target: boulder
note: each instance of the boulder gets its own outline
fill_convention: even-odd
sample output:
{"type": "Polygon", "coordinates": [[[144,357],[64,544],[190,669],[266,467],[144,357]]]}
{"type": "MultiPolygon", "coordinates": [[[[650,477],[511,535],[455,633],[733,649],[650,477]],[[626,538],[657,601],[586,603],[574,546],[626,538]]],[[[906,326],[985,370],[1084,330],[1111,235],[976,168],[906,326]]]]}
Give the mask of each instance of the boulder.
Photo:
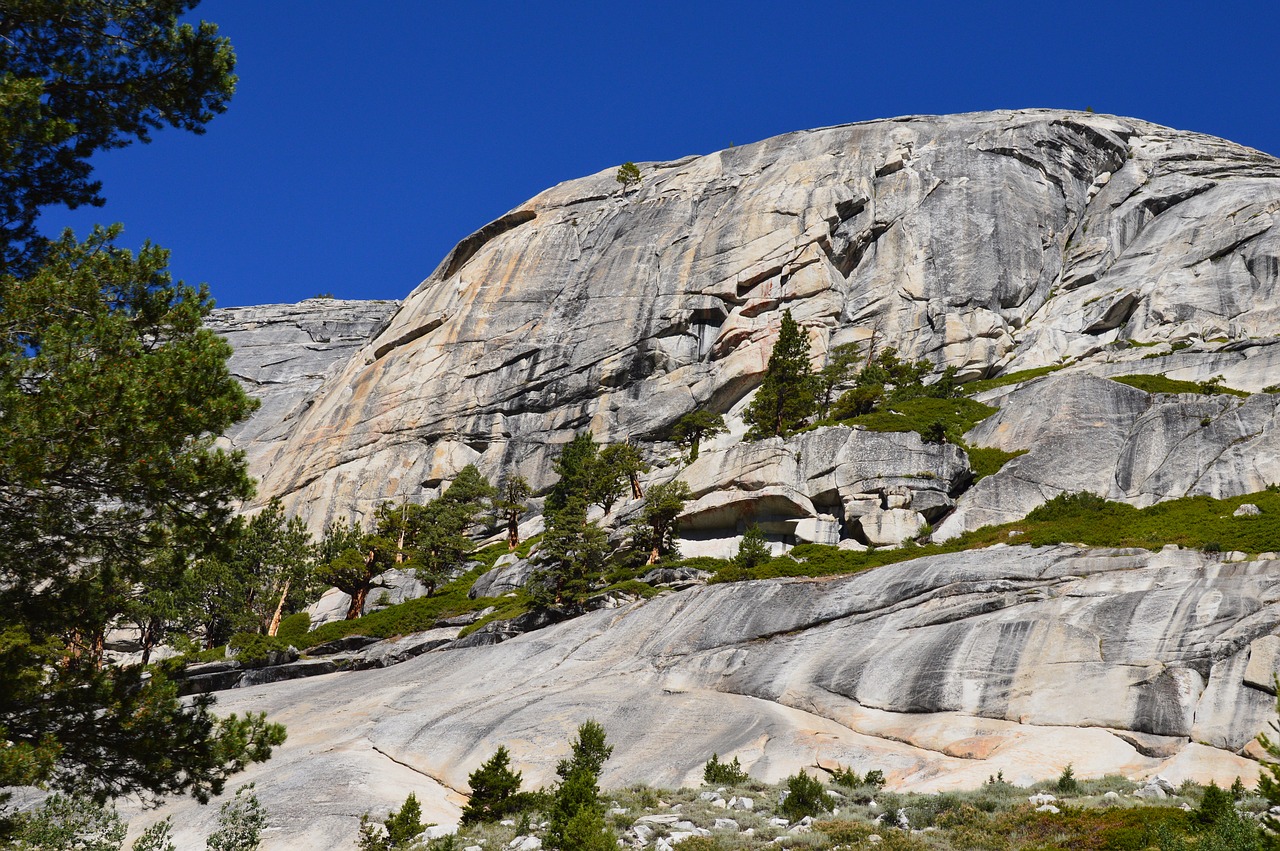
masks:
{"type": "Polygon", "coordinates": [[[890,508],[870,512],[859,517],[857,522],[863,536],[873,546],[896,546],[915,537],[927,523],[922,514],[905,508],[890,508]]]}
{"type": "Polygon", "coordinates": [[[506,560],[505,564],[500,563],[476,579],[468,593],[468,598],[475,599],[483,597],[500,597],[524,587],[535,570],[533,562],[528,559],[510,559],[504,555],[499,562],[506,560]]]}

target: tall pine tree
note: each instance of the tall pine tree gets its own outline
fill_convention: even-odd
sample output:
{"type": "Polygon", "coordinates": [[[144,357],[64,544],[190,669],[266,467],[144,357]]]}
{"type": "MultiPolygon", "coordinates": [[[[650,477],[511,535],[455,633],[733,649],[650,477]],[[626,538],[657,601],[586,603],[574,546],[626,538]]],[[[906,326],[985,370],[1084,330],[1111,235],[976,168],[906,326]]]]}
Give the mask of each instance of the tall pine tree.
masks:
{"type": "Polygon", "coordinates": [[[769,360],[763,383],[745,414],[745,420],[750,427],[746,437],[753,440],[776,436],[785,437],[801,427],[816,410],[819,387],[810,362],[810,346],[807,335],[794,320],[788,309],[783,315],[780,331],[769,360]]]}

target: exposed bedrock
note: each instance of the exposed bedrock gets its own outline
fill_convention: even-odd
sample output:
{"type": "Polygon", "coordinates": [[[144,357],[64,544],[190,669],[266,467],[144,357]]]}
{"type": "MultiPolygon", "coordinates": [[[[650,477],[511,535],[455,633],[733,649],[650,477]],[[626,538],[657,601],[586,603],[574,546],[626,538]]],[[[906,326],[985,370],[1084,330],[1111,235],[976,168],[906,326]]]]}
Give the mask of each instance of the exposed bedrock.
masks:
{"type": "MultiPolygon", "coordinates": [[[[389,808],[415,789],[433,821],[456,821],[468,773],[503,743],[532,786],[548,781],[577,724],[590,717],[603,723],[616,750],[605,771],[604,785],[696,783],[711,752],[738,757],[753,776],[775,781],[805,765],[881,767],[895,787],[922,790],[976,786],[997,770],[1016,783],[1054,777],[1069,762],[1080,776],[1163,774],[1171,779],[1256,780],[1255,737],[1274,716],[1273,684],[1260,672],[1274,669],[1280,611],[1274,561],[1223,563],[1192,551],[1090,551],[1061,545],[1048,548],[1006,547],[944,555],[826,580],[776,580],[698,587],[626,608],[600,611],[492,646],[431,652],[386,670],[348,672],[221,693],[219,711],[264,711],[289,726],[290,740],[269,763],[244,772],[273,817],[280,843],[319,849],[349,847],[361,812],[389,808]]],[[[217,812],[185,801],[168,805],[181,829],[200,837],[217,812]]]]}
{"type": "Polygon", "coordinates": [[[251,448],[263,498],[279,494],[317,529],[334,514],[361,515],[380,499],[424,494],[473,461],[488,475],[516,468],[537,488],[550,483],[552,458],[575,430],[591,428],[599,440],[652,439],[695,405],[726,412],[758,384],[785,308],[809,331],[816,359],[835,343],[871,339],[961,370],[968,377],[1071,360],[1081,369],[1111,368],[1116,358],[1152,367],[1140,357],[1191,341],[1161,371],[1237,368],[1236,385],[1256,390],[1267,383],[1249,352],[1274,341],[1278,327],[1280,164],[1269,156],[1224,141],[1128,119],[1059,111],[1034,110],[877,121],[790,134],[704,156],[642,165],[643,182],[625,193],[610,170],[551,188],[462,242],[408,298],[382,330],[360,347],[286,423],[252,425],[241,435],[270,445],[251,448]]]}
{"type": "Polygon", "coordinates": [[[228,367],[251,395],[260,400],[260,408],[251,419],[232,428],[225,436],[234,447],[245,450],[252,468],[261,477],[271,466],[274,454],[294,428],[296,418],[355,351],[380,331],[400,303],[395,301],[367,301],[314,298],[298,303],[215,309],[208,318],[205,325],[225,338],[234,348],[228,367]]]}
{"type": "Polygon", "coordinates": [[[1280,394],[1256,394],[1244,399],[1229,395],[1153,394],[1089,375],[1050,376],[1007,393],[998,400],[1000,411],[977,426],[968,436],[977,445],[1028,451],[958,497],[956,511],[941,524],[936,537],[947,538],[985,525],[1012,521],[1061,492],[1085,491],[1143,507],[1168,498],[1202,495],[1220,498],[1259,491],[1280,481],[1280,394]]]}

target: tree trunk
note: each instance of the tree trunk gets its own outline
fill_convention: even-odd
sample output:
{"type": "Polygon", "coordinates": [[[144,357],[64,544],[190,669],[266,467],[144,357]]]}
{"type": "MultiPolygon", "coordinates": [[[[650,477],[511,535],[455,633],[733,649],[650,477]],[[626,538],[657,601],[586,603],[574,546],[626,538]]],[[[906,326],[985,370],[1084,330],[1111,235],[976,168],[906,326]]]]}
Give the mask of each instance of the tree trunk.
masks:
{"type": "Polygon", "coordinates": [[[510,550],[515,550],[519,544],[519,538],[518,523],[519,515],[514,512],[509,512],[507,516],[507,542],[510,550]]]}
{"type": "Polygon", "coordinates": [[[290,589],[291,579],[286,579],[268,629],[267,636],[275,636],[278,631],[282,615],[282,610],[288,593],[290,589]]]}
{"type": "Polygon", "coordinates": [[[345,619],[350,620],[360,617],[369,589],[367,585],[358,589],[355,593],[351,595],[351,603],[348,609],[345,619]]]}
{"type": "Polygon", "coordinates": [[[141,647],[141,658],[140,663],[143,668],[148,664],[158,631],[158,625],[155,619],[151,619],[146,625],[139,624],[141,647]]]}
{"type": "Polygon", "coordinates": [[[633,497],[633,499],[639,499],[643,498],[643,493],[639,481],[638,474],[635,472],[629,472],[629,476],[633,497]]]}

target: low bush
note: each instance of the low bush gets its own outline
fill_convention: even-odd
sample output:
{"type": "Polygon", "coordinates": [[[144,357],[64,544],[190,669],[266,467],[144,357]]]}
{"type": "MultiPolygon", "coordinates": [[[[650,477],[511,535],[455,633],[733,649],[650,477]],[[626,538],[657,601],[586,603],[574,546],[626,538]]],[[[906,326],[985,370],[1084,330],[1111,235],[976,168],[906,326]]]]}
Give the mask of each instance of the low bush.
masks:
{"type": "Polygon", "coordinates": [[[301,639],[310,629],[310,615],[306,612],[299,612],[282,618],[277,631],[277,637],[286,642],[295,642],[301,639]]]}
{"type": "Polygon", "coordinates": [[[1136,375],[1111,376],[1110,380],[1130,386],[1148,393],[1191,394],[1211,395],[1226,394],[1241,397],[1250,396],[1248,392],[1224,386],[1220,377],[1203,382],[1196,382],[1171,379],[1161,374],[1138,374],[1136,375]]]}
{"type": "Polygon", "coordinates": [[[831,799],[827,795],[823,784],[819,779],[809,776],[802,768],[799,773],[786,779],[786,794],[778,808],[779,812],[790,821],[797,821],[807,816],[815,816],[832,811],[831,799]]]}
{"type": "Polygon", "coordinates": [[[232,656],[244,667],[261,667],[270,663],[274,654],[284,653],[290,647],[290,643],[277,637],[271,637],[255,633],[240,633],[233,636],[227,645],[228,655],[232,656]]]}
{"type": "Polygon", "coordinates": [[[712,758],[704,765],[704,783],[715,786],[738,786],[746,782],[748,778],[747,773],[742,770],[739,759],[735,756],[732,762],[720,762],[717,754],[713,754],[712,758]]]}

